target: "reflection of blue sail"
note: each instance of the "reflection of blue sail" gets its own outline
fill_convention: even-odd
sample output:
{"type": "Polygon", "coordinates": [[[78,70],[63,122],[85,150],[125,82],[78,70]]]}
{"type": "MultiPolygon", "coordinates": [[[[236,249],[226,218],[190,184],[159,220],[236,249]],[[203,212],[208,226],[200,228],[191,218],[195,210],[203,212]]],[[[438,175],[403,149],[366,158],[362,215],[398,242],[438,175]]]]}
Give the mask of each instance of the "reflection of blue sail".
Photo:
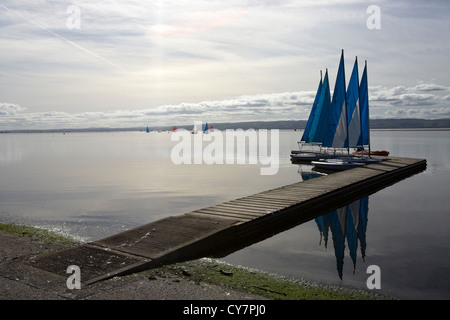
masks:
{"type": "Polygon", "coordinates": [[[328,240],[329,220],[330,219],[325,219],[325,216],[321,216],[317,218],[316,217],[315,221],[319,229],[320,233],[320,245],[322,241],[323,238],[325,248],[327,248],[328,240]]]}
{"type": "Polygon", "coordinates": [[[346,229],[346,233],[347,241],[349,248],[351,258],[353,262],[354,270],[356,265],[357,246],[358,246],[357,242],[358,240],[357,229],[359,217],[359,211],[360,201],[358,200],[347,206],[346,229]]]}
{"type": "Polygon", "coordinates": [[[330,230],[331,230],[336,259],[337,268],[339,276],[342,280],[343,269],[343,265],[345,252],[345,224],[343,224],[346,214],[345,207],[334,211],[329,214],[330,224],[330,230]]]}
{"type": "Polygon", "coordinates": [[[302,173],[301,176],[303,181],[305,181],[322,176],[324,175],[322,174],[321,174],[314,172],[310,172],[306,173],[302,173]]]}
{"type": "Polygon", "coordinates": [[[364,261],[365,257],[365,252],[367,244],[366,241],[366,234],[368,218],[368,197],[367,197],[360,199],[360,211],[358,229],[358,238],[361,244],[361,253],[363,261],[364,261]]]}
{"type": "Polygon", "coordinates": [[[315,219],[317,225],[320,232],[321,240],[323,236],[326,247],[328,239],[328,232],[331,231],[336,260],[337,269],[339,277],[342,279],[343,273],[343,268],[345,252],[345,240],[347,240],[350,255],[355,271],[357,256],[358,241],[360,243],[361,249],[361,254],[363,259],[365,258],[366,242],[365,236],[367,227],[368,203],[368,197],[365,197],[354,202],[344,207],[328,213],[315,219]]]}

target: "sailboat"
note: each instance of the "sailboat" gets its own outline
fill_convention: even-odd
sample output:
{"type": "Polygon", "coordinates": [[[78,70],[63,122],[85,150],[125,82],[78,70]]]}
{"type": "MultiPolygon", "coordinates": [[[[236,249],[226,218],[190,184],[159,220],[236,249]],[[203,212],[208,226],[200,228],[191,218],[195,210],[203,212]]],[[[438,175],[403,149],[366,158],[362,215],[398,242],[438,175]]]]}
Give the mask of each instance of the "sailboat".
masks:
{"type": "Polygon", "coordinates": [[[209,127],[207,121],[203,130],[203,133],[208,133],[209,131],[209,127]]]}
{"type": "Polygon", "coordinates": [[[366,61],[361,83],[358,85],[358,61],[356,57],[348,88],[345,87],[344,55],[342,50],[340,63],[331,105],[331,109],[325,129],[326,131],[323,138],[322,145],[328,147],[347,149],[347,156],[330,159],[322,159],[310,162],[318,169],[342,170],[346,170],[351,168],[364,166],[365,163],[384,160],[383,159],[367,157],[355,157],[349,152],[350,147],[362,148],[366,145],[370,145],[369,121],[367,79],[367,61],[366,61]]]}
{"type": "MultiPolygon", "coordinates": [[[[369,118],[368,97],[367,74],[367,60],[366,62],[364,71],[359,89],[359,100],[361,104],[360,108],[361,110],[361,124],[362,128],[369,128],[369,118]]],[[[357,151],[353,152],[354,155],[360,155],[362,156],[367,155],[370,157],[371,155],[382,156],[388,156],[389,152],[385,150],[371,150],[370,145],[370,133],[369,129],[366,130],[362,131],[360,138],[359,145],[355,147],[357,147],[357,151]],[[364,146],[368,146],[368,150],[364,150],[364,146]]]]}
{"type": "Polygon", "coordinates": [[[325,76],[322,82],[322,71],[318,88],[312,108],[304,131],[300,142],[298,142],[299,146],[299,152],[292,151],[291,156],[291,160],[296,161],[309,161],[323,159],[321,158],[335,157],[336,153],[329,153],[323,152],[322,146],[325,124],[331,107],[331,103],[328,76],[328,70],[326,70],[325,76]],[[307,145],[311,148],[309,150],[305,151],[303,147],[307,145]]]}
{"type": "MultiPolygon", "coordinates": [[[[336,148],[347,148],[349,151],[350,141],[357,144],[361,130],[361,125],[359,113],[359,105],[358,66],[356,58],[348,89],[346,88],[345,81],[344,54],[342,50],[331,106],[331,110],[326,127],[326,133],[323,139],[323,145],[336,148]]],[[[311,162],[315,167],[320,169],[345,170],[356,167],[363,166],[362,162],[352,161],[348,151],[347,157],[343,157],[335,159],[322,159],[311,162]]]]}
{"type": "MultiPolygon", "coordinates": [[[[356,167],[368,162],[383,160],[370,157],[365,157],[363,152],[359,158],[354,153],[350,154],[350,147],[362,150],[368,145],[370,150],[369,121],[367,79],[367,62],[366,60],[363,76],[359,85],[358,82],[358,63],[356,57],[348,89],[345,85],[344,54],[342,49],[339,67],[332,99],[330,99],[330,94],[327,69],[323,82],[321,77],[313,106],[301,140],[299,144],[300,150],[291,152],[291,159],[296,161],[300,160],[313,161],[316,167],[325,167],[340,170],[356,167]],[[302,151],[303,145],[318,146],[320,151],[302,151]],[[347,156],[343,153],[337,153],[336,149],[347,149],[347,156]],[[332,148],[334,152],[323,152],[324,148],[332,148]]],[[[379,155],[387,155],[388,151],[384,151],[379,155]]]]}
{"type": "Polygon", "coordinates": [[[191,132],[193,134],[197,134],[199,131],[198,127],[196,123],[195,122],[193,128],[191,132]]]}

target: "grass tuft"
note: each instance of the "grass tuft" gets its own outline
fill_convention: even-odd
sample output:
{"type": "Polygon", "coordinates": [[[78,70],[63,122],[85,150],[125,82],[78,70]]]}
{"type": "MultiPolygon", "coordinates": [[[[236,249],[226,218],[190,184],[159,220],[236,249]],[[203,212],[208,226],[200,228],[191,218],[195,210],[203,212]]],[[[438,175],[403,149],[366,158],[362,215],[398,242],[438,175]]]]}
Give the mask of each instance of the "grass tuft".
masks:
{"type": "Polygon", "coordinates": [[[41,241],[49,243],[56,243],[64,245],[74,245],[78,243],[75,239],[52,232],[51,231],[35,227],[22,225],[10,224],[4,224],[0,223],[0,232],[4,232],[30,238],[33,240],[41,241]]]}

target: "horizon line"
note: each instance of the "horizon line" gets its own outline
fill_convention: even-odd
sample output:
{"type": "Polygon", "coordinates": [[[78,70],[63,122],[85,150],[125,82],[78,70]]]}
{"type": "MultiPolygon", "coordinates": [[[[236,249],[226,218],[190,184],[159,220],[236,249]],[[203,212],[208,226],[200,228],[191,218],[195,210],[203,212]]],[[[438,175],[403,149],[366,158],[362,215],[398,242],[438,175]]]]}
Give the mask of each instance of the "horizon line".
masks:
{"type": "MultiPolygon", "coordinates": [[[[113,127],[101,127],[65,128],[19,129],[0,129],[0,133],[25,133],[30,132],[39,133],[64,132],[115,131],[145,131],[147,127],[153,131],[158,130],[166,130],[171,129],[174,127],[181,129],[191,128],[193,124],[169,125],[148,126],[144,124],[141,126],[113,127]]],[[[219,126],[230,125],[235,126],[239,124],[247,124],[247,126],[251,124],[271,124],[270,129],[293,130],[303,130],[304,126],[294,128],[293,123],[306,124],[307,119],[302,119],[298,120],[258,120],[250,121],[228,122],[213,123],[216,130],[224,130],[216,127],[219,126]],[[287,124],[292,124],[289,126],[275,127],[282,123],[287,124]]],[[[378,118],[369,120],[378,122],[383,121],[412,121],[433,122],[437,122],[441,121],[448,122],[448,126],[443,127],[439,126],[425,126],[423,122],[421,126],[405,127],[397,125],[378,126],[378,128],[370,128],[373,129],[409,129],[414,128],[421,129],[445,129],[450,128],[450,118],[427,119],[423,118],[378,118]]],[[[260,127],[256,129],[265,129],[260,127]]],[[[229,128],[233,130],[237,128],[229,128]]]]}

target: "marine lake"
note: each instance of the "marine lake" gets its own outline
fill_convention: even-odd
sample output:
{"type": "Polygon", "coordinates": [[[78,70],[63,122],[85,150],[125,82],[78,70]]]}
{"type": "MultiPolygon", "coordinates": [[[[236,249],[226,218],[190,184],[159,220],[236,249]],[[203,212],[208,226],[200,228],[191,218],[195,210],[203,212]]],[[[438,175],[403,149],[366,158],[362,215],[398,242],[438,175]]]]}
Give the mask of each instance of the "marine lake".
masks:
{"type": "MultiPolygon", "coordinates": [[[[291,164],[290,151],[296,149],[302,131],[279,131],[279,169],[275,175],[261,175],[261,169],[269,166],[260,159],[254,164],[176,164],[172,161],[171,152],[178,141],[171,141],[172,132],[149,132],[10,133],[0,134],[0,222],[25,224],[44,228],[72,236],[86,242],[95,240],[172,215],[176,215],[310,178],[314,173],[310,165],[291,164]]],[[[295,279],[367,289],[368,267],[374,265],[380,267],[380,289],[376,292],[395,296],[401,299],[450,299],[450,212],[448,205],[450,182],[450,131],[400,130],[371,130],[372,150],[389,150],[391,156],[424,158],[428,161],[426,170],[383,189],[349,206],[272,236],[220,259],[229,263],[278,274],[295,279]],[[332,226],[342,211],[347,212],[347,219],[355,228],[364,226],[364,232],[357,232],[360,238],[353,238],[348,232],[340,237],[332,226]],[[329,226],[328,233],[322,232],[324,223],[329,226]]]]}

